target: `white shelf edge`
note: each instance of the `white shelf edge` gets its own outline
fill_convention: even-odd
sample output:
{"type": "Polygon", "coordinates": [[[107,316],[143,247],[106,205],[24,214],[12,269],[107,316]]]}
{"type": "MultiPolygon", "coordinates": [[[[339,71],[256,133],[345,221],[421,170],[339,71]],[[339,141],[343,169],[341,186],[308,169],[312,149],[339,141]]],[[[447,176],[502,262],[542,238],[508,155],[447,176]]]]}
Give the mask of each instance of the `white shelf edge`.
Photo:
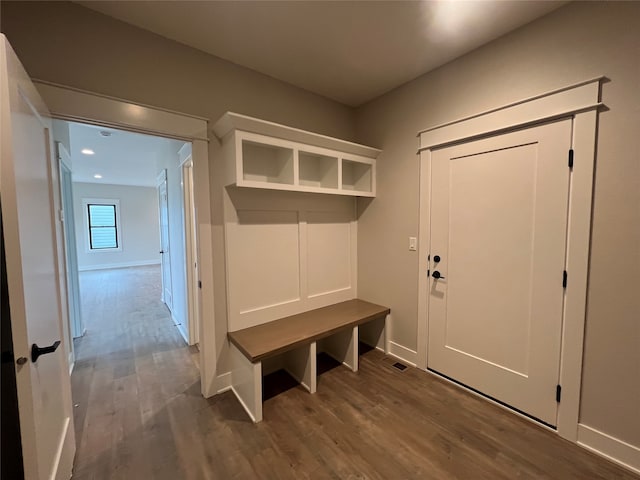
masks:
{"type": "Polygon", "coordinates": [[[369,197],[375,197],[373,192],[353,190],[349,189],[335,188],[311,187],[310,186],[298,185],[270,182],[248,181],[244,181],[237,183],[233,183],[226,185],[226,187],[241,188],[255,188],[271,190],[276,190],[306,193],[327,194],[348,196],[369,197]]]}
{"type": "Polygon", "coordinates": [[[227,111],[213,126],[213,132],[220,141],[233,130],[245,131],[316,146],[371,158],[376,158],[382,150],[371,147],[299,129],[227,111]]]}

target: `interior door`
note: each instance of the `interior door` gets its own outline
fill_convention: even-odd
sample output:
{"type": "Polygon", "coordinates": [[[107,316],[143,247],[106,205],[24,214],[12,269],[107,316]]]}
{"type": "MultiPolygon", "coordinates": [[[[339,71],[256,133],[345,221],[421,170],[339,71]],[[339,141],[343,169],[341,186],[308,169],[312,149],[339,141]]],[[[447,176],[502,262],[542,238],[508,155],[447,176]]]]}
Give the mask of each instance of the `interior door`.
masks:
{"type": "Polygon", "coordinates": [[[53,187],[54,172],[53,145],[50,137],[51,125],[47,109],[4,36],[0,36],[1,122],[0,192],[6,259],[7,283],[13,341],[24,470],[26,479],[70,479],[75,447],[69,371],[63,348],[55,348],[63,338],[62,301],[54,215],[59,206],[54,204],[58,198],[53,187]],[[39,347],[51,347],[35,358],[39,347]]]}
{"type": "Polygon", "coordinates": [[[158,178],[159,215],[160,224],[161,250],[160,248],[161,259],[162,281],[163,287],[162,291],[163,293],[162,300],[171,311],[172,307],[172,295],[171,272],[170,252],[169,231],[168,205],[167,186],[167,178],[166,169],[164,169],[158,178]]]}
{"type": "Polygon", "coordinates": [[[555,426],[557,413],[556,390],[558,381],[563,303],[563,275],[565,259],[570,171],[567,160],[571,142],[571,119],[557,122],[437,150],[432,153],[431,223],[428,367],[547,423],[555,426]]]}
{"type": "Polygon", "coordinates": [[[189,297],[188,304],[188,313],[187,318],[189,329],[189,344],[199,344],[199,313],[200,315],[198,280],[199,277],[197,259],[198,244],[195,200],[194,195],[193,162],[190,156],[183,166],[184,204],[185,232],[185,237],[187,260],[187,289],[189,297]]]}

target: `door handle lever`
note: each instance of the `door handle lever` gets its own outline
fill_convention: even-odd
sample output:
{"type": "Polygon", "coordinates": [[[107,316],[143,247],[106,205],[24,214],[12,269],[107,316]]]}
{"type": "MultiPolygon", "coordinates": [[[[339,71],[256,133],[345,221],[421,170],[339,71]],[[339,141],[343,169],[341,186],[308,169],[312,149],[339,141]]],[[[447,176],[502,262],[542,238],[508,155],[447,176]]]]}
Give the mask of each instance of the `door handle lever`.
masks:
{"type": "Polygon", "coordinates": [[[55,352],[61,342],[56,340],[53,344],[47,347],[39,347],[36,343],[32,344],[31,352],[31,356],[32,362],[36,362],[39,357],[46,354],[55,352]]]}
{"type": "Polygon", "coordinates": [[[445,277],[441,275],[439,271],[436,270],[432,273],[432,277],[436,279],[445,279],[445,277]]]}

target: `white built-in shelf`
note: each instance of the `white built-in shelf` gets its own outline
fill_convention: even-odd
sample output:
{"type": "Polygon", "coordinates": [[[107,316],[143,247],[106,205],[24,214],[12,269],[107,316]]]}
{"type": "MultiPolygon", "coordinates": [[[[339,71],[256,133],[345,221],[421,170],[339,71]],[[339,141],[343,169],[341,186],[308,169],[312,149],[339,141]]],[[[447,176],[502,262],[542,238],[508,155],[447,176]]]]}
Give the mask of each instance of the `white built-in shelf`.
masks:
{"type": "Polygon", "coordinates": [[[375,196],[375,160],[380,151],[374,148],[229,112],[220,118],[213,128],[214,133],[221,140],[227,168],[226,184],[242,187],[260,188],[370,197],[375,196]]]}

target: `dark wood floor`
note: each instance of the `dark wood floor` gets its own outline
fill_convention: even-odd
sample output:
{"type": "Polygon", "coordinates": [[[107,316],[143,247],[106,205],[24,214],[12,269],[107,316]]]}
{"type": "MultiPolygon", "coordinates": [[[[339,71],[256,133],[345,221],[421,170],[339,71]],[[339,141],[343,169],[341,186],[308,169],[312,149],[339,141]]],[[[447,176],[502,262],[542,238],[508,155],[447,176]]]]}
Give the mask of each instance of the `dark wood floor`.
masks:
{"type": "Polygon", "coordinates": [[[393,361],[374,349],[362,355],[358,374],[324,361],[316,395],[312,395],[288,381],[288,376],[277,373],[265,379],[264,422],[253,425],[231,392],[206,400],[200,394],[196,352],[186,346],[160,300],[160,278],[158,267],[136,268],[82,273],[81,280],[87,335],[77,342],[77,361],[72,378],[78,451],[75,464],[74,479],[357,479],[639,479],[632,474],[535,425],[424,372],[411,368],[401,372],[393,367],[393,361]]]}

